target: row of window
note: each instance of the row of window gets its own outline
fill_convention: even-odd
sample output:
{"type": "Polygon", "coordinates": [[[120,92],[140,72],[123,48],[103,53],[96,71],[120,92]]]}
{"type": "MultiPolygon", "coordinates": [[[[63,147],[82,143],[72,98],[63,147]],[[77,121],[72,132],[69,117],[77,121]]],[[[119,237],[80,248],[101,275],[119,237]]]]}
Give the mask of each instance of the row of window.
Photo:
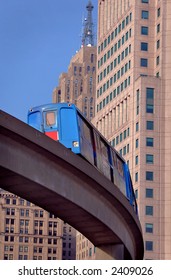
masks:
{"type": "MultiPolygon", "coordinates": [[[[146,130],[154,130],[154,121],[146,121],[146,130]]],[[[139,122],[137,122],[136,125],[136,132],[140,131],[139,130],[139,122]]]]}
{"type": "Polygon", "coordinates": [[[15,198],[6,198],[5,201],[6,205],[7,204],[17,205],[17,201],[18,201],[18,205],[24,205],[29,206],[32,204],[30,202],[25,200],[21,198],[18,199],[18,200],[15,198]]]}
{"type": "Polygon", "coordinates": [[[130,30],[126,32],[125,35],[123,35],[121,39],[120,39],[105,53],[98,61],[98,69],[105,63],[106,63],[108,59],[116,53],[121,47],[122,46],[123,46],[125,42],[127,42],[130,37],[131,39],[132,33],[132,29],[128,29],[130,30]]]}
{"type": "MultiPolygon", "coordinates": [[[[19,251],[20,255],[19,253],[18,259],[21,260],[26,260],[28,259],[28,255],[22,254],[21,253],[28,253],[29,248],[27,247],[29,246],[19,246],[19,251]]],[[[43,247],[35,247],[34,245],[33,251],[34,255],[35,253],[42,254],[43,252],[43,247]]],[[[56,255],[57,253],[57,248],[53,247],[53,248],[48,247],[48,254],[56,255]]],[[[4,251],[6,252],[10,251],[8,252],[13,252],[13,246],[9,245],[11,246],[5,245],[4,247],[4,251]]],[[[4,260],[13,259],[13,254],[9,254],[5,253],[4,256],[4,260]]],[[[34,256],[33,259],[37,259],[42,260],[42,256],[38,255],[40,256],[34,256]]],[[[55,258],[53,257],[53,259],[57,259],[55,258]]]]}
{"type": "MultiPolygon", "coordinates": [[[[153,164],[154,162],[154,155],[150,154],[146,154],[146,162],[145,160],[146,164],[153,164]]],[[[135,165],[138,165],[139,163],[139,157],[137,154],[135,157],[135,165]]]]}
{"type": "MultiPolygon", "coordinates": [[[[148,51],[148,43],[146,42],[141,42],[140,50],[143,51],[148,51]]],[[[160,47],[160,40],[157,40],[156,45],[156,49],[159,49],[160,47]]]]}
{"type": "MultiPolygon", "coordinates": [[[[145,198],[153,198],[153,188],[149,188],[149,187],[145,189],[145,198]]],[[[138,189],[135,190],[135,196],[137,200],[138,198],[138,189]]]]}
{"type": "MultiPolygon", "coordinates": [[[[117,136],[111,141],[111,145],[115,147],[117,145],[122,142],[122,139],[126,139],[124,135],[124,137],[122,137],[122,132],[121,134],[117,136]]],[[[154,145],[154,138],[152,137],[146,137],[146,147],[153,147],[154,145]]],[[[138,137],[135,141],[135,148],[137,149],[139,146],[139,141],[138,137]]],[[[150,160],[150,156],[152,155],[148,155],[148,161],[150,160]]],[[[152,156],[151,159],[152,161],[152,156]]],[[[128,134],[127,135],[128,137],[128,134]]]]}
{"type": "MultiPolygon", "coordinates": [[[[154,172],[152,171],[146,171],[145,176],[146,181],[154,181],[154,172]]],[[[135,182],[138,182],[139,180],[139,174],[137,171],[135,174],[135,182]]]]}
{"type": "Polygon", "coordinates": [[[129,153],[130,149],[130,145],[128,144],[126,145],[122,148],[119,150],[120,155],[123,156],[124,156],[129,153]]]}
{"type": "MultiPolygon", "coordinates": [[[[4,260],[13,260],[13,254],[4,254],[4,260]]],[[[19,260],[28,260],[28,255],[23,255],[19,254],[18,259],[19,260]]],[[[35,256],[34,254],[33,259],[34,260],[42,260],[43,259],[42,256],[35,256]]],[[[53,256],[52,258],[52,256],[48,256],[48,258],[46,259],[51,260],[56,260],[57,258],[53,256]]]]}
{"type": "MultiPolygon", "coordinates": [[[[141,18],[144,19],[149,19],[149,11],[147,10],[142,10],[141,13],[141,18]]],[[[161,12],[160,7],[157,9],[157,17],[160,17],[161,12]]],[[[147,3],[150,1],[146,0],[142,0],[142,3],[147,3]]]]}
{"type": "MultiPolygon", "coordinates": [[[[121,63],[124,59],[125,58],[131,53],[131,45],[128,46],[130,47],[128,47],[120,54],[105,68],[104,69],[98,76],[98,83],[102,81],[102,79],[106,77],[115,67],[121,63]]],[[[113,79],[113,82],[116,82],[117,78],[118,79],[129,70],[131,65],[131,60],[124,65],[113,75],[112,76],[109,80],[110,80],[110,85],[112,85],[111,83],[111,79],[113,79]]]]}
{"type": "Polygon", "coordinates": [[[124,81],[113,90],[110,94],[106,96],[107,97],[103,99],[103,102],[102,100],[99,104],[98,103],[96,108],[97,112],[103,109],[112,99],[116,97],[125,89],[129,86],[130,86],[131,81],[131,77],[129,75],[124,81]]]}
{"type": "MultiPolygon", "coordinates": [[[[118,70],[106,83],[97,90],[97,98],[103,94],[106,90],[107,89],[111,86],[112,86],[113,83],[117,82],[117,80],[121,78],[124,74],[126,74],[129,69],[130,71],[131,66],[131,62],[130,60],[118,70]]],[[[109,69],[108,71],[108,67],[105,69],[104,68],[103,75],[106,75],[105,72],[106,69],[107,69],[107,74],[113,69],[113,62],[111,62],[109,69]]],[[[114,62],[114,68],[115,66],[115,60],[114,62]]]]}
{"type": "MultiPolygon", "coordinates": [[[[7,242],[14,242],[15,240],[15,236],[13,235],[5,235],[4,237],[4,241],[7,242]]],[[[29,243],[29,237],[25,236],[19,236],[19,242],[24,243],[29,243]]],[[[33,243],[36,243],[43,244],[44,239],[43,238],[35,237],[33,239],[33,243]]],[[[57,238],[48,238],[48,244],[52,244],[56,245],[57,243],[57,238]]]]}
{"type": "MultiPolygon", "coordinates": [[[[29,217],[29,209],[20,209],[20,216],[24,216],[29,217]]],[[[11,208],[6,208],[6,215],[10,215],[14,216],[15,214],[15,210],[17,209],[11,208]]],[[[43,217],[43,210],[35,210],[34,215],[36,217],[43,217]]]]}
{"type": "Polygon", "coordinates": [[[121,30],[125,30],[124,29],[132,20],[132,13],[131,13],[122,21],[123,22],[119,24],[115,29],[108,37],[108,38],[104,40],[101,44],[101,45],[98,46],[98,53],[99,55],[101,51],[102,52],[107,46],[108,45],[110,44],[112,40],[118,36],[119,33],[120,35],[121,30]]]}
{"type": "Polygon", "coordinates": [[[127,129],[120,133],[120,135],[116,136],[113,140],[112,139],[110,143],[114,148],[120,141],[120,143],[128,137],[130,136],[130,128],[128,127],[127,129]]]}
{"type": "MultiPolygon", "coordinates": [[[[148,59],[146,58],[140,58],[140,66],[143,67],[148,67],[148,59]]],[[[160,56],[157,56],[156,59],[156,65],[157,67],[160,63],[160,56]]]]}

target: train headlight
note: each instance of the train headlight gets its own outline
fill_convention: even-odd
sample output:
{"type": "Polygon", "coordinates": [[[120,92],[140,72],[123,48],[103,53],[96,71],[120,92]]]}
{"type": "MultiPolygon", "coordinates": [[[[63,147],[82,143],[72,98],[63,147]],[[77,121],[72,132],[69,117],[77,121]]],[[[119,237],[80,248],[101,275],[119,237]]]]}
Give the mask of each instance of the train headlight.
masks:
{"type": "Polygon", "coordinates": [[[79,142],[77,141],[73,141],[72,143],[73,147],[79,147],[79,142]]]}

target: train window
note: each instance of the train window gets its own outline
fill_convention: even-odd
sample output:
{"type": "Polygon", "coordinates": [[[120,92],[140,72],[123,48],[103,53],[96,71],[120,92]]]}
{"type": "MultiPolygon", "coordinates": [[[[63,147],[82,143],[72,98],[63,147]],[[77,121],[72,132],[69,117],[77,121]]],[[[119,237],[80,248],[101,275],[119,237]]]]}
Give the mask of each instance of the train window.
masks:
{"type": "Polygon", "coordinates": [[[117,159],[116,154],[114,150],[112,150],[113,158],[113,163],[116,168],[117,168],[117,159]]]}
{"type": "Polygon", "coordinates": [[[117,164],[119,173],[123,178],[124,176],[123,163],[119,158],[117,155],[117,164]]]}
{"type": "Polygon", "coordinates": [[[91,143],[92,142],[90,129],[89,128],[85,122],[82,122],[83,128],[83,133],[85,138],[91,143]]]}
{"type": "Polygon", "coordinates": [[[55,114],[55,112],[51,111],[47,112],[46,113],[45,119],[46,125],[47,126],[51,126],[55,125],[56,121],[55,114]]]}
{"type": "Polygon", "coordinates": [[[83,135],[86,140],[90,143],[92,142],[91,130],[90,129],[87,123],[83,120],[79,114],[78,113],[79,118],[78,118],[80,130],[82,130],[83,135]]]}
{"type": "Polygon", "coordinates": [[[80,143],[81,153],[87,160],[93,164],[94,164],[95,160],[94,155],[95,155],[94,146],[93,138],[92,129],[88,122],[84,119],[82,117],[78,112],[78,120],[80,135],[80,143]]]}
{"type": "Polygon", "coordinates": [[[101,142],[101,151],[103,156],[107,159],[108,159],[108,148],[106,144],[105,146],[105,144],[102,140],[101,142]]]}

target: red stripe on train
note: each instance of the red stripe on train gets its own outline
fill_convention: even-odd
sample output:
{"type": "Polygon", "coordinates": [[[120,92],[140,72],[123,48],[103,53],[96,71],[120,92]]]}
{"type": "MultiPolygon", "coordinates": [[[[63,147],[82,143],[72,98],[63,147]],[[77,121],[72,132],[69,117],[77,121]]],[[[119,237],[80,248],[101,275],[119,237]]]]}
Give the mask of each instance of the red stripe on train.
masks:
{"type": "Polygon", "coordinates": [[[56,141],[58,140],[58,132],[56,131],[48,131],[50,132],[45,132],[45,136],[46,135],[56,141]]]}

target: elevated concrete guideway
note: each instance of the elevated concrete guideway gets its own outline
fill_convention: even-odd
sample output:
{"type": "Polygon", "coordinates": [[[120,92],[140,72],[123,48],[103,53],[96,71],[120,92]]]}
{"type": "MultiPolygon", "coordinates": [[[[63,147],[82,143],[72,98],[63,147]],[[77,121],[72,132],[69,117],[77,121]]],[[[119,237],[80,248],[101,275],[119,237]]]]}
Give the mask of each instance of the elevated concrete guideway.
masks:
{"type": "Polygon", "coordinates": [[[24,123],[0,110],[0,187],[21,197],[33,203],[58,216],[79,231],[91,241],[97,248],[97,259],[143,259],[143,239],[139,220],[127,200],[117,188],[94,167],[84,160],[67,149],[59,143],[54,141],[43,134],[24,123]]]}

